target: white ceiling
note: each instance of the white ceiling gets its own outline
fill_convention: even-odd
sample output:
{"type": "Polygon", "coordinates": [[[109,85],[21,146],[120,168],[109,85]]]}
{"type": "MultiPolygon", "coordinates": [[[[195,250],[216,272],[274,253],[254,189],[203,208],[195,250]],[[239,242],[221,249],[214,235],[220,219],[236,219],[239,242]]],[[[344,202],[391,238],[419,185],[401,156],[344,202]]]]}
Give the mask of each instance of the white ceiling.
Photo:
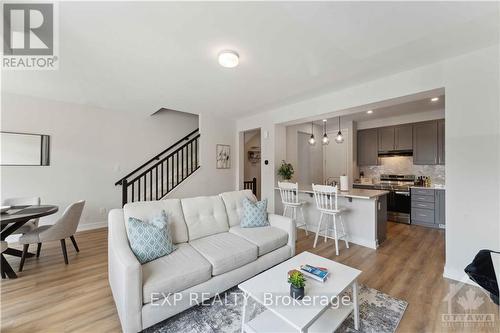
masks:
{"type": "MultiPolygon", "coordinates": [[[[394,104],[390,104],[386,106],[360,107],[358,109],[355,113],[348,114],[341,117],[341,126],[346,126],[348,121],[364,122],[395,117],[412,115],[433,112],[431,111],[445,110],[445,96],[436,94],[435,97],[439,97],[439,100],[435,102],[431,101],[429,97],[400,103],[394,102],[394,104]],[[369,114],[365,111],[372,110],[374,113],[369,114]]],[[[338,127],[338,117],[326,117],[328,130],[336,130],[338,127]]],[[[318,125],[322,125],[322,120],[317,120],[313,122],[318,125]]]]}
{"type": "Polygon", "coordinates": [[[162,107],[194,113],[212,112],[219,115],[236,117],[319,94],[326,90],[344,87],[498,43],[499,19],[499,3],[445,2],[274,2],[190,2],[186,3],[160,2],[139,3],[135,2],[60,2],[60,65],[58,71],[2,71],[4,91],[121,110],[150,114],[162,107]],[[215,56],[223,49],[234,49],[241,55],[239,67],[232,69],[221,68],[215,56]]]}

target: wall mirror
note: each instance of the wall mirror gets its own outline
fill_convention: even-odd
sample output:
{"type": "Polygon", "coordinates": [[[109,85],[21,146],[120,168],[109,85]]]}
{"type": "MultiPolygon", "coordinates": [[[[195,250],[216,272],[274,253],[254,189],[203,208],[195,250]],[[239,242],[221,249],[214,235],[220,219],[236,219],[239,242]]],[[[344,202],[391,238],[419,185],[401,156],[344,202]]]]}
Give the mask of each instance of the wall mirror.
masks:
{"type": "Polygon", "coordinates": [[[0,166],[46,166],[50,165],[50,136],[46,135],[24,133],[6,132],[1,131],[0,134],[1,156],[0,166]]]}

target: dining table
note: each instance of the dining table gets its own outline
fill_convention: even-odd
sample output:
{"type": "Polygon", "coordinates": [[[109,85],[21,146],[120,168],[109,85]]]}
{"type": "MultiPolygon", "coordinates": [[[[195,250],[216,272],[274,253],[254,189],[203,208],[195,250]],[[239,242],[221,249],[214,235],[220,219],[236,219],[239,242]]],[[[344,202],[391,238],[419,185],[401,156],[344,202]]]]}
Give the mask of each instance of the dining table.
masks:
{"type": "MultiPolygon", "coordinates": [[[[0,239],[3,241],[30,220],[54,214],[58,211],[58,206],[52,205],[26,205],[22,206],[12,206],[7,211],[0,214],[0,221],[1,225],[0,230],[0,239]]],[[[21,257],[22,253],[20,250],[8,247],[6,250],[1,253],[1,273],[2,279],[7,277],[11,279],[17,278],[17,275],[6,259],[4,255],[9,255],[21,257]]],[[[27,257],[33,257],[34,253],[28,253],[27,257]]]]}

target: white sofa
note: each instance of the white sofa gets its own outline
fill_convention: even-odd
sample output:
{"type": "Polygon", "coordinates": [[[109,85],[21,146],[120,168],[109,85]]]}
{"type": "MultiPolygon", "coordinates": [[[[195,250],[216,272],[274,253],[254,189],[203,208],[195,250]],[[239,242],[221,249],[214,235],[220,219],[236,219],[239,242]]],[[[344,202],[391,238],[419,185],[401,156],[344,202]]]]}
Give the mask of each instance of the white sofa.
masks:
{"type": "Polygon", "coordinates": [[[295,252],[295,223],[290,219],[279,215],[269,214],[270,226],[257,228],[240,228],[240,220],[242,213],[242,199],[246,197],[256,199],[250,190],[223,193],[216,196],[129,203],[122,209],[114,209],[109,213],[108,259],[109,281],[121,323],[124,332],[138,332],[189,308],[204,298],[212,297],[265,270],[293,256],[295,252]],[[141,265],[130,248],[126,230],[126,222],[129,217],[147,219],[162,210],[166,211],[171,222],[171,229],[177,249],[171,254],[141,265]]]}

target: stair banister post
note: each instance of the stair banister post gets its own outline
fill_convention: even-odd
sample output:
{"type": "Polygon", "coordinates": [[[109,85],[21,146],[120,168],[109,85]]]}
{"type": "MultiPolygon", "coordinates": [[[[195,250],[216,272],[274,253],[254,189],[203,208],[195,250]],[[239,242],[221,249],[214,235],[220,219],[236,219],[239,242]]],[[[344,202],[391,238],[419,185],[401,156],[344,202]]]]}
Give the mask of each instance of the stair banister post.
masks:
{"type": "Polygon", "coordinates": [[[128,184],[127,179],[123,179],[122,182],[122,207],[126,204],[128,200],[127,196],[128,192],[128,184]]]}

